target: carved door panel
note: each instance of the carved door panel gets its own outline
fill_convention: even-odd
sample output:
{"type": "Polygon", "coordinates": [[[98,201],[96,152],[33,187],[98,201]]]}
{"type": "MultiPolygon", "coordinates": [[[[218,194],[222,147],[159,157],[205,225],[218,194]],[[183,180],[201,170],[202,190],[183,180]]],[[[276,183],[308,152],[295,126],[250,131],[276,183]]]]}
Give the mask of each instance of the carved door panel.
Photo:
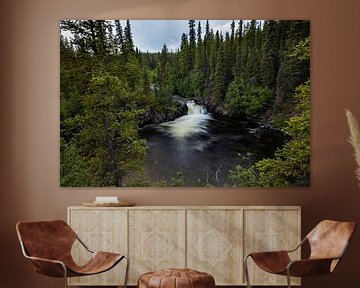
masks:
{"type": "Polygon", "coordinates": [[[141,274],[151,271],[169,268],[185,268],[185,210],[173,209],[174,210],[158,209],[135,209],[129,211],[129,256],[131,260],[130,278],[129,279],[130,283],[136,284],[138,279],[141,274]]]}
{"type": "MultiPolygon", "coordinates": [[[[102,251],[120,253],[127,253],[127,214],[125,209],[103,209],[87,209],[69,210],[68,219],[69,224],[89,248],[94,251],[102,251]]],[[[124,280],[125,270],[126,266],[125,261],[121,261],[117,266],[107,272],[91,276],[69,278],[69,285],[122,285],[124,280]]],[[[72,254],[75,261],[80,264],[84,264],[90,259],[89,254],[77,240],[72,249],[72,254]]]]}
{"type": "MultiPolygon", "coordinates": [[[[301,235],[300,226],[300,209],[260,209],[254,210],[250,209],[244,211],[244,255],[253,252],[284,250],[295,248],[299,244],[301,235]]],[[[249,258],[249,274],[251,285],[286,285],[286,277],[267,273],[258,268],[256,264],[249,258]]],[[[300,249],[296,252],[292,254],[293,258],[300,259],[301,253],[300,249]]],[[[299,278],[292,278],[292,284],[296,285],[301,283],[299,278]]]]}
{"type": "Polygon", "coordinates": [[[203,210],[187,210],[187,266],[200,271],[204,271],[213,275],[217,285],[239,285],[242,281],[242,261],[243,257],[242,250],[242,210],[222,210],[218,209],[214,210],[205,209],[203,210]]]}

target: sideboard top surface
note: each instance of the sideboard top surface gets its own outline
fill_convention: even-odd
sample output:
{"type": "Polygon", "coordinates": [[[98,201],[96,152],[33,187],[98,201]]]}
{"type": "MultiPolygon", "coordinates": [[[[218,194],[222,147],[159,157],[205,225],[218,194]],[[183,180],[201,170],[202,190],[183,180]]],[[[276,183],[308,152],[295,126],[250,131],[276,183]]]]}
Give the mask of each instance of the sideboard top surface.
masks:
{"type": "Polygon", "coordinates": [[[244,209],[248,210],[255,209],[253,210],[262,209],[270,209],[293,210],[301,210],[301,206],[143,206],[121,207],[96,207],[74,206],[69,206],[68,209],[130,209],[134,210],[138,209],[141,210],[148,209],[152,210],[153,209],[176,210],[183,210],[192,209],[197,210],[210,209],[233,210],[244,209]]]}

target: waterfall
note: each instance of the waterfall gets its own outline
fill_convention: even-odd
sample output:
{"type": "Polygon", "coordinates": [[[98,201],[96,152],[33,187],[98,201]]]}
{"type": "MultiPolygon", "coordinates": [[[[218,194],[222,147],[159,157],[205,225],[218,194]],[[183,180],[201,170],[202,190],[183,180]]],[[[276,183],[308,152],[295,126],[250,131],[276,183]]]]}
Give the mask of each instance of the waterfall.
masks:
{"type": "Polygon", "coordinates": [[[164,132],[174,138],[180,141],[184,141],[190,137],[198,137],[202,135],[206,135],[207,133],[209,122],[212,118],[211,114],[208,113],[205,107],[197,104],[192,100],[188,100],[186,104],[188,108],[188,112],[187,115],[182,116],[172,121],[160,124],[158,127],[164,132]]]}
{"type": "Polygon", "coordinates": [[[190,100],[186,102],[186,103],[188,110],[187,116],[188,115],[205,114],[207,114],[207,111],[205,107],[197,104],[193,101],[195,100],[190,100]]]}

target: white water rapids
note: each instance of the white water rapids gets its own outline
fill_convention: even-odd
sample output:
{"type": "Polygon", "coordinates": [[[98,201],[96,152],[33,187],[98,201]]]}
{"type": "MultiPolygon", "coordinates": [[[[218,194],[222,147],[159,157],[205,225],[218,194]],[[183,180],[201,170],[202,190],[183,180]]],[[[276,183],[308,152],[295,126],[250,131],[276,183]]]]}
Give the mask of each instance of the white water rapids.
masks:
{"type": "Polygon", "coordinates": [[[228,178],[228,171],[239,165],[247,168],[253,161],[272,156],[279,145],[283,142],[282,138],[271,134],[259,134],[252,131],[259,126],[243,120],[225,119],[219,119],[214,115],[207,112],[206,108],[189,99],[186,103],[188,110],[187,114],[176,119],[165,123],[147,125],[140,131],[142,138],[146,139],[147,147],[146,172],[149,179],[155,183],[159,181],[166,181],[167,185],[172,185],[180,173],[184,179],[184,186],[191,187],[208,184],[216,186],[231,185],[231,181],[228,178]],[[251,155],[251,159],[239,157],[239,155],[251,155]]]}
{"type": "Polygon", "coordinates": [[[186,138],[195,136],[198,134],[206,134],[208,131],[209,120],[213,119],[211,115],[207,112],[206,108],[200,105],[196,104],[193,100],[188,100],[186,104],[188,108],[188,112],[187,115],[182,116],[172,121],[167,122],[160,125],[160,129],[176,139],[181,141],[186,139],[186,138]]]}

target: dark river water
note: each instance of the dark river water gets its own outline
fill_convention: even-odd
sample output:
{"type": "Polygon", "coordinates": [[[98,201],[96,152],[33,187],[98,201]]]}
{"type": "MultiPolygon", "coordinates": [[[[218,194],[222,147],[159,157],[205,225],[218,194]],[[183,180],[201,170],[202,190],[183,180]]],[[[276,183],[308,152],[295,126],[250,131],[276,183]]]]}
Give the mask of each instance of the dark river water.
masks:
{"type": "Polygon", "coordinates": [[[187,101],[188,114],[166,123],[148,125],[141,129],[140,135],[147,140],[148,149],[146,165],[147,176],[154,182],[165,180],[170,185],[181,171],[186,186],[198,186],[207,183],[216,186],[232,185],[228,178],[228,171],[238,165],[248,167],[255,162],[263,158],[272,157],[275,151],[284,141],[283,135],[267,127],[245,121],[223,120],[217,119],[202,106],[191,101],[187,101]]]}

